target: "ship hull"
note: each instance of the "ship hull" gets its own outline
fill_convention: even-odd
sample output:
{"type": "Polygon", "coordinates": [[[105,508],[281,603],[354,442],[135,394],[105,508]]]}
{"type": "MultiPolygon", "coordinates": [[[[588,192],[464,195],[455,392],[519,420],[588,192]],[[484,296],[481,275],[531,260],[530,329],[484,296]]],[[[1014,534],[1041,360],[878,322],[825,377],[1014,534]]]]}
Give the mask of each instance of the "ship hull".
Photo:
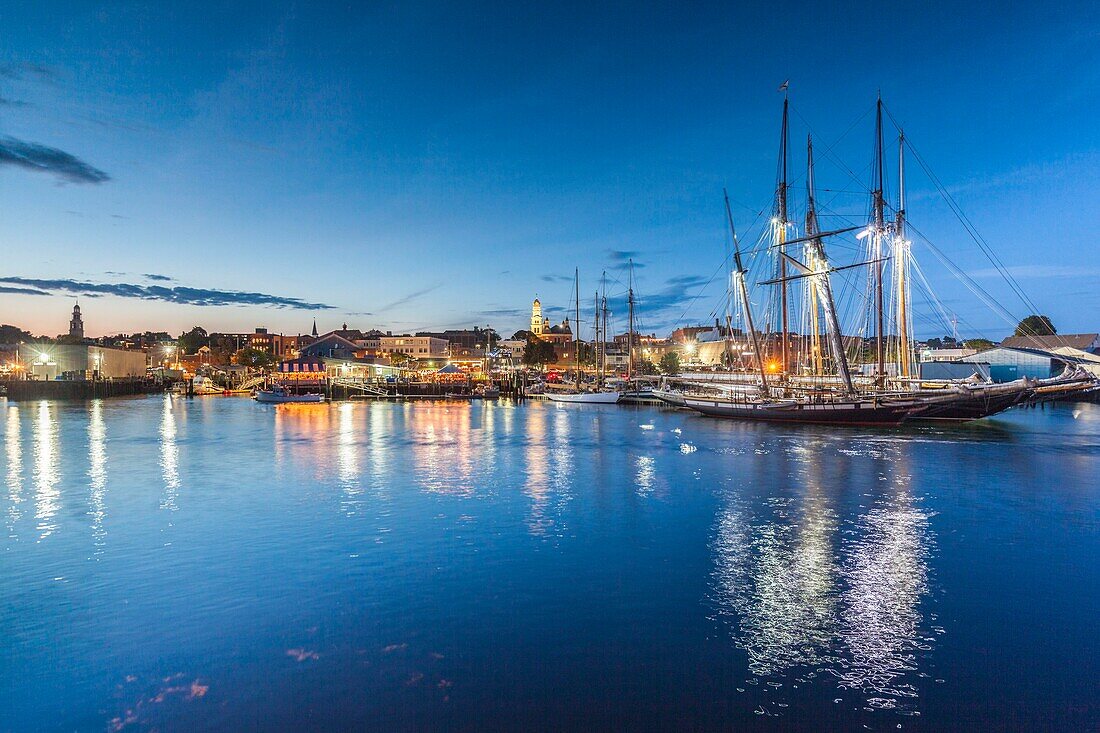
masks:
{"type": "Polygon", "coordinates": [[[901,424],[923,408],[911,402],[895,404],[880,404],[863,401],[828,402],[756,403],[686,397],[685,405],[707,416],[731,419],[806,424],[831,424],[893,426],[901,424]]]}

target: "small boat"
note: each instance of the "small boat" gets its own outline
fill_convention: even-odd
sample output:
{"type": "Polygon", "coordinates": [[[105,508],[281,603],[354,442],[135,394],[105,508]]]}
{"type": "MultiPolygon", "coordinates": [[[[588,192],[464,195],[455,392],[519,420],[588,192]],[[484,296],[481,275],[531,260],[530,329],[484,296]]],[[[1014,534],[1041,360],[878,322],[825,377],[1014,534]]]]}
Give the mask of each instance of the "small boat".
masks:
{"type": "Polygon", "coordinates": [[[295,403],[321,403],[325,401],[325,395],[318,393],[296,394],[289,393],[284,387],[277,385],[268,390],[257,389],[254,398],[257,402],[264,403],[280,404],[295,403]]]}
{"type": "Polygon", "coordinates": [[[211,395],[224,395],[229,393],[226,389],[215,384],[209,377],[201,376],[195,376],[192,381],[192,394],[196,396],[211,395]]]}
{"type": "Polygon", "coordinates": [[[595,392],[581,392],[575,393],[555,392],[549,391],[544,394],[550,401],[569,403],[600,404],[613,404],[619,401],[621,393],[617,391],[595,392]]]}
{"type": "Polygon", "coordinates": [[[473,395],[466,393],[455,393],[447,392],[444,396],[446,400],[465,401],[473,399],[473,395]]]}
{"type": "Polygon", "coordinates": [[[484,399],[495,399],[499,398],[501,392],[499,387],[491,385],[485,385],[487,386],[480,387],[475,391],[474,396],[484,399]]]}
{"type": "Polygon", "coordinates": [[[686,407],[686,401],[683,393],[678,390],[667,387],[652,389],[652,394],[664,403],[670,406],[679,407],[686,407]]]}

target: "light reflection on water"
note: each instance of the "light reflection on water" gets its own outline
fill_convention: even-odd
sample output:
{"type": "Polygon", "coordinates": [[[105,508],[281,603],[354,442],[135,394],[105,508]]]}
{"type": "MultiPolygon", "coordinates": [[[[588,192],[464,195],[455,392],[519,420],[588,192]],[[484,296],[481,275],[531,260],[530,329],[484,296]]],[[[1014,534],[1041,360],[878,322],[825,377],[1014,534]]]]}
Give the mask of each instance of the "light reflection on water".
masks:
{"type": "Polygon", "coordinates": [[[106,541],[106,530],[104,522],[106,516],[107,464],[106,428],[103,416],[103,400],[96,400],[89,405],[88,442],[89,513],[96,555],[100,555],[106,541]]]}
{"type": "MultiPolygon", "coordinates": [[[[475,718],[499,729],[642,728],[672,708],[687,729],[747,729],[773,715],[781,729],[821,718],[837,729],[951,728],[953,707],[937,709],[935,692],[981,673],[987,639],[965,654],[989,609],[967,605],[968,584],[941,585],[986,545],[955,543],[958,530],[1042,559],[1033,563],[1071,594],[1096,582],[1096,569],[1077,560],[1095,555],[1099,497],[1088,481],[1100,466],[1100,410],[1087,407],[961,431],[868,432],[785,429],[702,419],[680,412],[563,405],[346,403],[273,407],[230,398],[8,404],[1,444],[8,537],[0,565],[0,627],[12,650],[9,676],[22,686],[0,713],[0,730],[70,729],[335,728],[437,729],[475,718]],[[1041,541],[1005,530],[1006,516],[1042,526],[1041,541]],[[280,701],[315,698],[308,720],[280,701]],[[171,511],[172,542],[164,542],[162,509],[171,511]],[[1065,473],[1065,489],[1043,483],[1055,469],[1065,473]],[[952,667],[936,666],[948,645],[952,667]]],[[[1081,683],[1059,673],[1074,650],[1043,651],[1058,638],[1052,632],[1038,646],[1013,652],[1044,669],[1042,699],[1081,683]]],[[[1088,598],[1075,597],[1066,616],[1043,618],[1039,628],[1072,628],[1081,639],[1094,638],[1088,598]]],[[[1018,588],[998,586],[986,571],[984,592],[1010,602],[1018,588]]]]}
{"type": "Polygon", "coordinates": [[[53,412],[54,408],[50,402],[44,400],[39,402],[35,424],[33,449],[35,460],[35,514],[40,540],[50,536],[57,527],[55,516],[61,508],[61,495],[58,486],[61,480],[60,470],[59,427],[55,422],[53,412]]]}
{"type": "Polygon", "coordinates": [[[337,477],[343,493],[342,506],[345,514],[353,515],[358,507],[362,491],[359,466],[359,439],[356,427],[355,405],[346,402],[338,407],[339,413],[337,435],[337,477]]]}
{"type": "Polygon", "coordinates": [[[5,431],[5,450],[6,472],[5,481],[8,492],[8,505],[7,512],[9,536],[15,538],[16,526],[22,517],[23,487],[22,441],[19,406],[11,405],[7,410],[5,431]]]}
{"type": "Polygon", "coordinates": [[[919,715],[913,703],[920,693],[918,656],[930,651],[934,636],[919,609],[928,592],[928,565],[932,536],[927,513],[909,492],[910,477],[903,452],[883,445],[868,456],[875,468],[874,485],[860,497],[869,503],[840,518],[835,507],[835,488],[825,477],[843,475],[852,451],[824,441],[788,449],[795,483],[785,496],[748,497],[742,492],[730,492],[718,517],[715,541],[714,599],[730,628],[734,642],[748,654],[749,683],[766,691],[756,712],[773,716],[789,705],[789,693],[779,694],[777,689],[835,677],[838,690],[857,694],[856,707],[891,708],[919,715]]]}
{"type": "Polygon", "coordinates": [[[174,512],[178,510],[178,498],[180,486],[179,461],[179,450],[176,442],[177,428],[172,395],[165,394],[163,398],[163,402],[159,433],[160,437],[160,463],[164,487],[160,507],[169,511],[174,512]]]}

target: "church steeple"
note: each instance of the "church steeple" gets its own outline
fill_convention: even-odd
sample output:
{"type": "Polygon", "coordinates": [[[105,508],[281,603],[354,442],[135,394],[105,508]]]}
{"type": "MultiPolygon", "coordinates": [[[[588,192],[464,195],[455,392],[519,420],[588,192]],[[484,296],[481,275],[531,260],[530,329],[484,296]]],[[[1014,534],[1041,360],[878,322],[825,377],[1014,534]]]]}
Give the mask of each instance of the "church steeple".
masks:
{"type": "Polygon", "coordinates": [[[533,302],[531,316],[530,331],[537,336],[542,336],[546,324],[542,315],[541,301],[536,297],[533,302]]]}
{"type": "Polygon", "coordinates": [[[69,336],[73,338],[82,340],[84,337],[84,328],[79,304],[74,305],[69,327],[69,336]]]}
{"type": "Polygon", "coordinates": [[[316,318],[314,318],[313,321],[312,332],[311,334],[315,339],[318,335],[317,325],[316,322],[316,318]]]}

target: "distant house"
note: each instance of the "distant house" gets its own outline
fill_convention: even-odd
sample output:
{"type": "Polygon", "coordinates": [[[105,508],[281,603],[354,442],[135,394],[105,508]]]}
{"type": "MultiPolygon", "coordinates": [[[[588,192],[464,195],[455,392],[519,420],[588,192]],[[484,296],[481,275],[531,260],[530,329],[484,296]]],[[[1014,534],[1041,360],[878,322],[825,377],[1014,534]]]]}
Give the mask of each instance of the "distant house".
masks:
{"type": "Polygon", "coordinates": [[[364,348],[335,332],[330,332],[319,337],[300,350],[299,358],[314,358],[353,359],[363,354],[364,348]]]}
{"type": "Polygon", "coordinates": [[[1036,336],[1012,336],[1004,339],[998,346],[1009,348],[1034,349],[1051,352],[1056,349],[1066,347],[1092,353],[1100,352],[1100,334],[1094,333],[1084,333],[1082,334],[1063,334],[1036,336]]]}

